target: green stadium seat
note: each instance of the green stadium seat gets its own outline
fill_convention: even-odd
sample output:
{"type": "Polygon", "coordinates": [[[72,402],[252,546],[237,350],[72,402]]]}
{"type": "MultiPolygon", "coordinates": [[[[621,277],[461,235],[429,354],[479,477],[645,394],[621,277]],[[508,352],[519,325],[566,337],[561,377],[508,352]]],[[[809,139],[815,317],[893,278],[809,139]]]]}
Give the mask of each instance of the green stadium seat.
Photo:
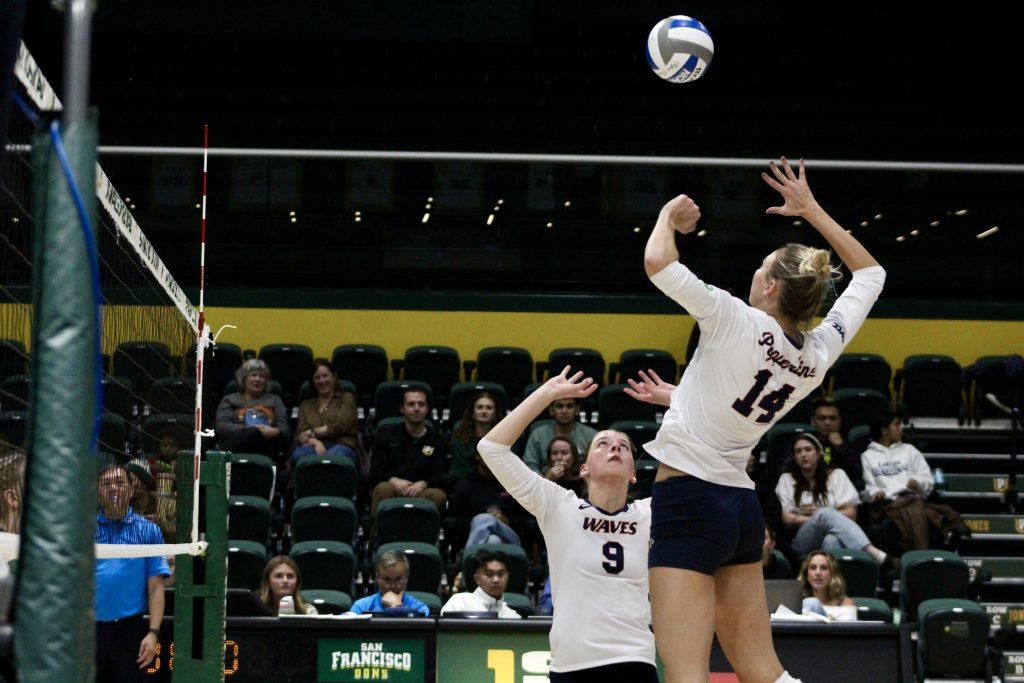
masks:
{"type": "Polygon", "coordinates": [[[857,609],[858,620],[863,621],[882,621],[888,623],[893,623],[894,617],[893,609],[884,601],[876,598],[864,597],[852,597],[857,609]]]}
{"type": "Polygon", "coordinates": [[[428,543],[406,542],[394,542],[380,545],[374,554],[374,566],[382,553],[389,551],[398,551],[404,553],[410,565],[410,576],[407,588],[411,591],[421,591],[436,594],[439,588],[444,565],[443,559],[437,546],[428,543]]]}
{"type": "Polygon", "coordinates": [[[228,563],[227,588],[243,588],[254,590],[259,588],[263,572],[267,562],[267,552],[265,546],[259,542],[232,539],[228,541],[228,563]]]}
{"type": "Polygon", "coordinates": [[[228,500],[228,521],[229,537],[233,539],[254,541],[265,545],[269,540],[271,512],[269,501],[264,498],[253,496],[230,496],[228,500]]]}
{"type": "Polygon", "coordinates": [[[492,382],[502,385],[510,399],[516,404],[525,394],[525,389],[532,382],[534,367],[532,357],[528,350],[516,347],[487,347],[479,351],[475,363],[471,361],[464,361],[465,378],[468,382],[471,378],[470,372],[474,369],[476,381],[492,382]]]}
{"type": "Polygon", "coordinates": [[[510,544],[479,544],[465,549],[463,553],[462,565],[463,581],[467,591],[475,590],[477,586],[473,577],[478,564],[475,558],[480,551],[486,549],[503,553],[508,561],[509,580],[507,590],[513,593],[526,593],[528,587],[529,571],[529,560],[521,546],[510,544]]]}
{"type": "Polygon", "coordinates": [[[838,389],[832,393],[832,397],[837,402],[842,420],[843,429],[848,433],[852,428],[869,424],[872,416],[892,410],[892,403],[886,395],[872,389],[848,388],[850,389],[838,389]]]}
{"type": "Polygon", "coordinates": [[[840,355],[828,372],[829,376],[824,385],[830,386],[832,392],[841,389],[872,389],[882,394],[887,398],[891,395],[890,386],[892,371],[888,362],[881,355],[865,353],[849,353],[840,355]]]}
{"type": "Polygon", "coordinates": [[[292,545],[289,554],[300,569],[304,589],[321,589],[337,591],[351,595],[355,563],[355,554],[352,547],[345,543],[334,541],[304,541],[292,545]]]}
{"type": "Polygon", "coordinates": [[[418,381],[428,385],[433,389],[439,408],[447,407],[449,395],[453,386],[459,382],[461,363],[458,353],[454,348],[446,346],[422,345],[407,349],[403,360],[391,360],[395,377],[410,381],[418,381]]]}
{"type": "Polygon", "coordinates": [[[332,364],[339,378],[354,383],[360,406],[369,406],[373,399],[374,392],[379,384],[387,381],[388,359],[385,350],[379,346],[368,344],[346,344],[335,347],[332,353],[332,364]]]}
{"type": "Polygon", "coordinates": [[[598,350],[587,348],[559,348],[551,351],[546,363],[538,363],[538,370],[537,377],[538,381],[560,374],[564,366],[570,366],[570,376],[578,371],[583,371],[585,377],[589,377],[600,386],[605,384],[605,360],[598,350]]]}
{"type": "Polygon", "coordinates": [[[1014,404],[1015,383],[1007,371],[1007,363],[1013,358],[1009,356],[982,356],[967,370],[970,378],[968,393],[971,403],[971,416],[976,422],[986,418],[1005,417],[1003,413],[985,399],[985,395],[989,393],[994,394],[1005,406],[1014,404]]]}
{"type": "Polygon", "coordinates": [[[912,417],[932,417],[963,418],[963,392],[961,378],[962,368],[952,357],[940,355],[911,355],[904,360],[903,368],[899,370],[895,381],[898,404],[902,412],[912,417]]]}
{"type": "Polygon", "coordinates": [[[377,508],[375,523],[377,542],[381,544],[397,542],[418,542],[432,544],[437,543],[440,527],[440,515],[436,505],[432,501],[419,498],[395,497],[380,501],[377,508]]]}
{"type": "Polygon", "coordinates": [[[525,594],[521,593],[506,592],[503,596],[504,603],[520,614],[524,618],[535,615],[535,608],[529,596],[525,594]]]}
{"type": "Polygon", "coordinates": [[[146,395],[146,403],[149,407],[149,413],[183,413],[195,410],[196,386],[194,379],[181,377],[165,377],[156,380],[150,387],[146,395]]]}
{"type": "Polygon", "coordinates": [[[28,411],[29,394],[31,382],[31,376],[23,374],[9,376],[0,383],[0,409],[4,410],[21,411],[28,411]]]}
{"type": "Polygon", "coordinates": [[[981,606],[972,601],[959,599],[931,599],[921,603],[918,608],[917,679],[921,681],[928,679],[976,679],[993,680],[988,658],[987,643],[989,632],[989,620],[981,606]]]}
{"type": "Polygon", "coordinates": [[[477,381],[475,382],[464,382],[455,384],[451,390],[448,403],[450,423],[454,423],[462,418],[464,412],[475,396],[481,392],[488,392],[495,398],[497,414],[499,421],[505,414],[509,405],[508,397],[505,388],[497,383],[485,381],[477,381]]]}
{"type": "Polygon", "coordinates": [[[227,453],[226,458],[231,465],[230,490],[231,495],[248,496],[254,496],[270,500],[273,494],[276,474],[276,467],[274,461],[269,457],[261,454],[243,453],[227,453]]]}
{"type": "Polygon", "coordinates": [[[413,591],[409,590],[408,594],[426,604],[430,611],[430,615],[435,617],[440,615],[440,611],[443,605],[441,598],[436,593],[423,591],[413,591]]]}
{"type": "Polygon", "coordinates": [[[348,498],[325,496],[308,496],[296,500],[293,506],[291,516],[291,534],[294,542],[328,540],[351,544],[355,536],[357,521],[357,514],[353,501],[348,498]]]}
{"type": "Polygon", "coordinates": [[[645,455],[641,451],[641,457],[637,458],[635,463],[636,477],[636,482],[632,484],[629,490],[630,495],[635,499],[641,499],[651,497],[653,490],[653,485],[660,463],[655,459],[645,455]]]}
{"type": "Polygon", "coordinates": [[[916,622],[918,617],[918,605],[927,600],[943,598],[966,599],[969,591],[970,575],[967,564],[963,559],[951,552],[938,550],[916,550],[905,552],[901,558],[900,603],[903,623],[916,622]]]}
{"type": "Polygon", "coordinates": [[[847,447],[851,457],[856,458],[858,462],[860,457],[871,442],[870,429],[869,425],[860,425],[849,430],[847,438],[847,447]]]}
{"type": "Polygon", "coordinates": [[[663,413],[666,409],[662,407],[635,400],[625,392],[627,385],[623,384],[617,384],[601,387],[598,391],[599,426],[602,430],[614,423],[623,421],[656,422],[658,413],[663,413]]]}
{"type": "MultiPolygon", "coordinates": [[[[129,440],[134,440],[136,435],[134,425],[120,416],[104,412],[100,417],[100,433],[99,438],[100,450],[123,454],[127,454],[131,448],[129,440]]],[[[194,425],[194,419],[190,415],[189,424],[194,425]]]]}
{"type": "Polygon", "coordinates": [[[104,409],[116,415],[126,419],[133,419],[138,416],[141,399],[136,394],[130,379],[126,377],[112,376],[104,376],[101,381],[103,388],[103,395],[104,409]]]}
{"type": "Polygon", "coordinates": [[[346,456],[316,455],[301,458],[293,469],[294,492],[296,499],[311,496],[335,496],[345,498],[352,498],[356,489],[357,471],[352,459],[346,456]]]}
{"type": "Polygon", "coordinates": [[[111,375],[127,377],[136,391],[143,396],[147,394],[152,384],[158,379],[173,376],[176,370],[174,362],[167,346],[159,342],[139,341],[129,341],[117,345],[112,357],[111,375]]]}
{"type": "Polygon", "coordinates": [[[0,340],[0,380],[15,375],[23,375],[28,373],[28,355],[22,342],[12,339],[4,338],[0,340]]]}
{"type": "Polygon", "coordinates": [[[879,570],[877,564],[869,553],[863,550],[855,549],[844,549],[835,551],[834,555],[847,585],[847,594],[851,597],[858,597],[871,598],[875,597],[879,576],[879,570]]]}
{"type": "Polygon", "coordinates": [[[314,606],[320,615],[327,614],[337,615],[345,613],[351,608],[353,601],[349,594],[341,591],[320,589],[306,590],[304,587],[301,593],[303,598],[314,606]]]}
{"type": "Polygon", "coordinates": [[[623,352],[618,361],[609,364],[609,382],[614,384],[625,383],[627,379],[638,380],[640,371],[652,370],[666,382],[676,383],[678,375],[678,365],[674,357],[667,351],[655,349],[631,349],[623,352]]]}
{"type": "Polygon", "coordinates": [[[298,404],[298,395],[302,382],[310,379],[313,373],[313,353],[309,346],[298,344],[279,344],[267,344],[259,350],[259,359],[267,363],[270,369],[271,377],[280,383],[281,389],[280,396],[286,405],[290,407],[298,404]]]}

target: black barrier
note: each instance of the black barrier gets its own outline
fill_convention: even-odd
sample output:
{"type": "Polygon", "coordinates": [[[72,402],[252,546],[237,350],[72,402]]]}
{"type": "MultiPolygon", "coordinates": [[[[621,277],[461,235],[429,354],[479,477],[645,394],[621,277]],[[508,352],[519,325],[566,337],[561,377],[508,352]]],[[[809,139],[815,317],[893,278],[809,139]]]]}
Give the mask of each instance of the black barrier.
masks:
{"type": "MultiPolygon", "coordinates": [[[[485,619],[382,618],[356,619],[285,617],[228,618],[226,632],[225,677],[229,682],[338,682],[389,681],[393,683],[520,683],[546,679],[550,657],[548,639],[550,620],[533,618],[520,621],[485,619]]],[[[895,627],[877,622],[843,622],[828,624],[773,624],[775,646],[790,674],[808,681],[828,680],[833,683],[904,680],[900,670],[899,633],[895,627]]],[[[170,681],[173,668],[172,618],[166,618],[162,627],[159,655],[148,671],[150,681],[170,681]]],[[[716,642],[711,655],[711,672],[728,674],[731,670],[716,642]]],[[[716,681],[735,680],[721,676],[716,681]]]]}

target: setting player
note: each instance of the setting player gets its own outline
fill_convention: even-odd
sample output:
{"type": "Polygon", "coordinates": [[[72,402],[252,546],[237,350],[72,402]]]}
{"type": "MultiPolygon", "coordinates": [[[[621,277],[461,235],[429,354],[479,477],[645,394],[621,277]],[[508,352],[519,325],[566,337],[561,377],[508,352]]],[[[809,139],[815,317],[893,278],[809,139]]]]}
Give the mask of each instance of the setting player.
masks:
{"type": "Polygon", "coordinates": [[[628,503],[627,490],[635,478],[633,451],[628,435],[605,429],[594,436],[580,470],[589,490],[585,499],[530,470],[510,449],[526,427],[554,401],[589,396],[597,386],[580,372],[569,378],[569,366],[528,396],[478,443],[478,450],[497,479],[516,500],[537,519],[547,544],[554,612],[550,638],[551,650],[550,683],[609,681],[628,681],[632,683],[658,683],[648,590],[647,560],[651,517],[650,499],[628,503]]]}
{"type": "Polygon", "coordinates": [[[699,207],[683,194],[665,204],[646,246],[644,264],[652,282],[695,317],[701,332],[699,347],[677,388],[651,378],[631,383],[634,398],[670,406],[656,438],[644,447],[661,462],[653,489],[650,564],[650,591],[658,650],[665,667],[667,683],[706,683],[708,662],[713,633],[743,683],[765,683],[795,681],[782,667],[773,648],[760,562],[764,534],[762,513],[745,467],[749,454],[763,434],[797,402],[821,384],[826,372],[856,333],[882,289],[886,273],[868,251],[817,204],[807,184],[803,160],[797,176],[783,157],[781,168],[771,161],[772,177],[762,172],[763,179],[783,196],[784,206],[769,208],[766,213],[802,217],[823,236],[854,275],[851,282],[820,325],[808,331],[808,323],[819,310],[834,273],[827,251],[790,243],[768,255],[753,276],[748,304],[701,281],[680,262],[674,233],[692,233],[700,216],[699,207]]]}

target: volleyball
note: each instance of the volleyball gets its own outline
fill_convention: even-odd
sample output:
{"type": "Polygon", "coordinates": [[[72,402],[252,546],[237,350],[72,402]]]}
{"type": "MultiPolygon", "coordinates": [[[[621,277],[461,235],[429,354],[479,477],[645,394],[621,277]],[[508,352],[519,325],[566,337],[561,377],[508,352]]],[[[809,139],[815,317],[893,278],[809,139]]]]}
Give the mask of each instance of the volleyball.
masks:
{"type": "Polygon", "coordinates": [[[701,77],[707,69],[713,57],[714,47],[712,38],[708,30],[699,20],[683,15],[676,15],[663,19],[654,26],[648,37],[646,53],[649,66],[656,75],[667,81],[675,83],[684,83],[693,81],[701,77]]]}

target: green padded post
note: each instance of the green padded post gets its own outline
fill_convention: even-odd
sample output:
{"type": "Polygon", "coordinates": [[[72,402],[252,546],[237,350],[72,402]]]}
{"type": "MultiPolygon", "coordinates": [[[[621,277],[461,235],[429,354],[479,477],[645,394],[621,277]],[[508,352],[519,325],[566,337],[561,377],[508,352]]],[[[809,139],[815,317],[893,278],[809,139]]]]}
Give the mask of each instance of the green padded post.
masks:
{"type": "MultiPolygon", "coordinates": [[[[200,490],[202,511],[199,528],[200,540],[206,540],[209,545],[204,556],[180,555],[176,557],[174,640],[174,681],[209,683],[224,680],[225,612],[228,537],[227,522],[230,467],[226,453],[209,451],[201,463],[200,490]]],[[[192,452],[182,452],[178,458],[177,481],[178,493],[177,525],[179,542],[188,542],[191,528],[192,494],[192,452]]]]}
{"type": "MultiPolygon", "coordinates": [[[[34,306],[31,353],[32,376],[26,478],[26,498],[21,541],[14,643],[15,661],[21,682],[92,681],[95,675],[94,554],[95,521],[97,509],[96,453],[89,451],[95,417],[97,376],[95,299],[84,234],[72,196],[46,131],[39,131],[33,142],[33,205],[35,214],[33,298],[34,306]]],[[[93,116],[89,121],[61,128],[65,149],[90,222],[96,224],[95,196],[96,124],[93,116]]]]}

